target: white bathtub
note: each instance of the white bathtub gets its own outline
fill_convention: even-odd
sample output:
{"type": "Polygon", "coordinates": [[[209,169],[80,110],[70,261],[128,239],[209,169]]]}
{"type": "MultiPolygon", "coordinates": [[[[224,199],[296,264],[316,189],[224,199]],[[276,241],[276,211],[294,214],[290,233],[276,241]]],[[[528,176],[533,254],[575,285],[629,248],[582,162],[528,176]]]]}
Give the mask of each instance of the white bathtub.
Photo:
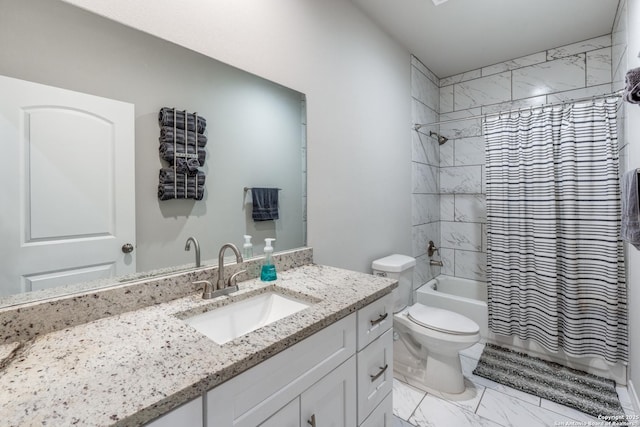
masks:
{"type": "Polygon", "coordinates": [[[479,325],[482,341],[490,342],[577,369],[615,380],[619,384],[626,384],[626,367],[623,363],[610,364],[599,358],[588,357],[576,358],[565,355],[562,351],[555,353],[550,353],[534,341],[497,335],[489,331],[488,324],[487,283],[483,282],[444,275],[440,275],[417,289],[416,302],[426,305],[445,309],[459,313],[473,320],[479,325]]]}
{"type": "Polygon", "coordinates": [[[459,313],[473,320],[479,325],[481,336],[485,341],[489,333],[488,328],[487,283],[485,282],[454,277],[452,276],[440,275],[423,285],[416,291],[417,295],[416,302],[426,305],[445,309],[459,313]]]}

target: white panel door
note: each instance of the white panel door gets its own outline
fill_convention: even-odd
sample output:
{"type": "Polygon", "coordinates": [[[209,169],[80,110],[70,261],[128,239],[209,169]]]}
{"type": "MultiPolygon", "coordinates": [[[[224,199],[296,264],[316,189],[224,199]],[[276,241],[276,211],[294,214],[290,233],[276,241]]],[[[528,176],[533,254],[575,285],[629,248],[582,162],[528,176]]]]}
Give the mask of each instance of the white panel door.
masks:
{"type": "Polygon", "coordinates": [[[300,425],[307,427],[351,427],[356,426],[356,365],[355,356],[352,357],[303,393],[300,398],[300,425]]]}
{"type": "Polygon", "coordinates": [[[0,75],[0,138],[4,152],[0,156],[0,175],[3,181],[0,214],[0,296],[135,272],[135,252],[124,254],[122,246],[128,242],[135,247],[135,220],[134,105],[127,103],[7,77],[0,75]]]}

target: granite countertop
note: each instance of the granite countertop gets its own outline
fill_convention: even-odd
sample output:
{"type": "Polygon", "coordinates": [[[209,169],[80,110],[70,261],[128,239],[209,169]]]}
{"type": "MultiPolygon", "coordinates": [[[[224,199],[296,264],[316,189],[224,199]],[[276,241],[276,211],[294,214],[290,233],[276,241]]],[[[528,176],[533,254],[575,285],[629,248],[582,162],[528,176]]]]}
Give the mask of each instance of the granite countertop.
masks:
{"type": "Polygon", "coordinates": [[[2,424],[7,426],[44,425],[139,426],[192,399],[390,292],[396,285],[395,281],[366,274],[312,264],[278,273],[278,280],[267,284],[256,279],[240,283],[240,290],[229,296],[204,301],[198,294],[49,333],[21,344],[12,343],[0,346],[0,355],[5,358],[0,365],[0,403],[2,424]],[[218,345],[179,319],[237,300],[273,290],[313,303],[311,307],[222,345],[218,345]]]}

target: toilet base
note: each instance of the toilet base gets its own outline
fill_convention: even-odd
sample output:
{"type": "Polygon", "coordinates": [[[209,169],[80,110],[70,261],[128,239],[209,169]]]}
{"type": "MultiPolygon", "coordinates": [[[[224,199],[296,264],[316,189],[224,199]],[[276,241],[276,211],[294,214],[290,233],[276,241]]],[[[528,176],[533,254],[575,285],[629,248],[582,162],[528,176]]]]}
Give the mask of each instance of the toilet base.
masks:
{"type": "Polygon", "coordinates": [[[430,351],[427,355],[424,382],[426,386],[447,393],[454,394],[458,394],[465,391],[465,386],[459,354],[452,355],[436,354],[430,351]]]}
{"type": "Polygon", "coordinates": [[[399,332],[396,332],[394,343],[394,370],[400,378],[404,377],[410,384],[429,392],[435,391],[452,395],[464,394],[466,387],[461,365],[459,353],[447,354],[428,352],[410,337],[400,338],[399,332]]]}

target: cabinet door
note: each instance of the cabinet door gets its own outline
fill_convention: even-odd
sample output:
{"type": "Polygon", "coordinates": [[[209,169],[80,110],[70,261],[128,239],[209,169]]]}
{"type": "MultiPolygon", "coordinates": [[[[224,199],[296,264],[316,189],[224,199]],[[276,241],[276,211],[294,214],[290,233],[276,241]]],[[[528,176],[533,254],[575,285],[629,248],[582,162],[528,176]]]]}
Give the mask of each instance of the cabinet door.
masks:
{"type": "Polygon", "coordinates": [[[183,427],[203,427],[203,398],[199,397],[171,411],[157,419],[145,425],[148,427],[174,427],[178,426],[183,427]]]}
{"type": "Polygon", "coordinates": [[[392,389],[393,385],[393,329],[390,329],[380,337],[370,344],[362,351],[357,353],[358,389],[358,422],[361,424],[368,416],[371,411],[376,408],[392,389]]]}
{"type": "Polygon", "coordinates": [[[258,425],[260,427],[300,427],[300,402],[299,398],[296,398],[277,412],[264,422],[258,425]]]}
{"type": "Polygon", "coordinates": [[[224,383],[207,392],[206,398],[207,406],[207,426],[212,427],[254,427],[267,420],[275,413],[354,355],[356,343],[355,334],[356,313],[333,324],[224,383]]]}
{"type": "Polygon", "coordinates": [[[356,426],[356,364],[355,355],[325,377],[316,383],[302,394],[300,400],[301,411],[300,425],[304,427],[323,427],[327,426],[336,427],[351,427],[356,426]]]}
{"type": "Polygon", "coordinates": [[[360,426],[361,427],[393,427],[393,414],[392,393],[390,392],[387,396],[360,426]]]}

